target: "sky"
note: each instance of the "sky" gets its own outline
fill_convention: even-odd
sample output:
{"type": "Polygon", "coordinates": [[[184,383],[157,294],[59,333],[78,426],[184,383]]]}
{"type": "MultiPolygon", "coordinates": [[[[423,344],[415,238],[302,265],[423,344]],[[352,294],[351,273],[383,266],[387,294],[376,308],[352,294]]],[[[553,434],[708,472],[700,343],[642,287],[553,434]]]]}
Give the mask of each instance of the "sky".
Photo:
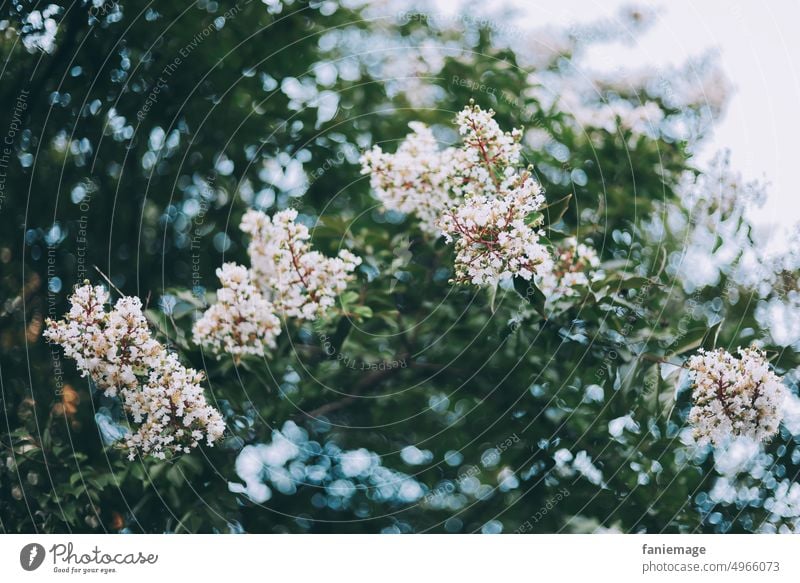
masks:
{"type": "MultiPolygon", "coordinates": [[[[797,185],[800,166],[800,71],[800,2],[793,0],[762,2],[707,0],[674,0],[637,4],[658,9],[654,25],[641,35],[636,44],[615,43],[594,47],[586,63],[599,70],[680,65],[688,59],[715,50],[719,52],[719,61],[734,89],[726,111],[701,158],[708,158],[721,149],[730,149],[733,168],[740,171],[747,180],[759,179],[769,183],[767,200],[762,208],[754,210],[751,215],[758,226],[762,242],[773,248],[784,246],[788,232],[800,228],[800,189],[797,185]]],[[[534,0],[490,0],[484,7],[496,14],[501,13],[504,6],[517,7],[519,16],[513,20],[514,27],[534,29],[549,25],[567,25],[615,15],[620,7],[637,3],[626,0],[568,0],[563,2],[534,0]]],[[[438,0],[443,10],[452,10],[453,3],[438,0]]]]}

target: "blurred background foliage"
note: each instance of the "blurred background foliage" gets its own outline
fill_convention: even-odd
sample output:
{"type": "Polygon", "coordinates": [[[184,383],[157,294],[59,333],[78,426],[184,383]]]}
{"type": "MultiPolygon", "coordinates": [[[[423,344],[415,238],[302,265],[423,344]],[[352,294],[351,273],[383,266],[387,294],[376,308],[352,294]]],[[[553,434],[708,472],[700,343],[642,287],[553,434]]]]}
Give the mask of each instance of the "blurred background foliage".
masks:
{"type": "Polygon", "coordinates": [[[685,374],[658,359],[676,362],[699,346],[763,345],[795,395],[798,365],[798,281],[796,254],[765,260],[751,241],[744,209],[761,195],[760,186],[742,182],[721,157],[712,168],[695,169],[695,154],[725,106],[713,63],[692,63],[684,70],[622,82],[590,75],[580,64],[592,44],[630,35],[647,25],[648,13],[632,8],[615,19],[561,30],[520,31],[510,15],[446,17],[402,3],[240,1],[159,3],[122,0],[45,4],[9,0],[0,7],[2,194],[0,210],[0,531],[11,532],[588,532],[600,531],[737,532],[795,529],[800,508],[797,410],[762,453],[718,452],[691,447],[684,428],[689,405],[685,374]],[[552,203],[572,194],[568,209],[548,233],[554,241],[572,234],[598,249],[606,278],[574,297],[550,304],[545,320],[512,291],[500,292],[494,312],[485,291],[448,285],[453,260],[448,246],[421,235],[411,219],[380,211],[357,159],[372,143],[392,152],[414,119],[431,124],[443,144],[458,142],[451,118],[471,99],[494,110],[502,128],[525,126],[525,153],[552,203]],[[229,433],[223,445],[170,461],[126,460],[113,448],[116,404],[102,398],[41,335],[45,318],[61,316],[72,287],[83,280],[101,281],[95,265],[125,294],[140,296],[184,361],[208,373],[207,394],[226,417],[229,433]],[[272,358],[238,363],[205,355],[187,339],[193,316],[217,286],[214,270],[225,261],[247,262],[239,220],[248,207],[272,210],[297,207],[321,250],[332,254],[344,240],[365,262],[334,318],[307,326],[290,324],[272,358]]]}

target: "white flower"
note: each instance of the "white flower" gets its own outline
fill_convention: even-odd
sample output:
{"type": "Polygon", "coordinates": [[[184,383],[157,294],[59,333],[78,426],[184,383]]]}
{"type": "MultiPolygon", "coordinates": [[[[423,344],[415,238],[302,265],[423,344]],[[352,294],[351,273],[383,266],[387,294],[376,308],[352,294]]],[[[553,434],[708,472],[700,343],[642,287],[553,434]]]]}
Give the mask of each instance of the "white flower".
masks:
{"type": "Polygon", "coordinates": [[[61,10],[56,4],[49,4],[43,11],[37,10],[31,11],[23,20],[22,33],[21,37],[24,47],[31,53],[42,51],[48,53],[53,53],[56,45],[55,41],[58,30],[58,21],[51,17],[57,14],[61,10]]]}
{"type": "Polygon", "coordinates": [[[520,169],[522,129],[503,132],[494,118],[495,113],[471,103],[456,115],[455,122],[463,142],[461,148],[438,149],[432,132],[423,124],[411,123],[414,134],[407,137],[395,154],[386,154],[378,146],[362,157],[362,173],[371,173],[371,186],[386,208],[416,215],[423,231],[443,235],[446,241],[455,245],[454,282],[492,286],[516,276],[528,281],[534,278],[550,294],[569,295],[572,286],[587,285],[600,261],[593,249],[570,238],[554,261],[543,242],[543,216],[539,212],[545,200],[529,169],[520,169]]]}
{"type": "Polygon", "coordinates": [[[690,422],[694,427],[694,439],[701,445],[710,443],[717,446],[737,437],[747,437],[759,441],[768,440],[776,434],[783,415],[782,406],[787,392],[779,377],[770,370],[764,353],[754,348],[738,349],[739,358],[722,349],[711,351],[701,350],[688,360],[688,367],[694,381],[693,398],[694,404],[689,415],[690,422]]]}
{"type": "Polygon", "coordinates": [[[229,353],[237,359],[246,354],[261,356],[277,345],[275,341],[281,330],[279,316],[312,320],[323,316],[335,303],[335,298],[345,290],[354,270],[362,260],[346,250],[340,251],[337,257],[329,258],[311,249],[309,229],[304,225],[296,222],[297,211],[289,209],[277,213],[271,218],[262,212],[250,209],[243,218],[240,228],[251,236],[248,251],[251,261],[251,269],[228,262],[216,271],[223,286],[217,291],[217,303],[211,306],[193,326],[193,340],[217,353],[229,353]]]}
{"type": "Polygon", "coordinates": [[[493,285],[503,280],[518,276],[529,281],[549,259],[547,248],[538,241],[543,234],[540,228],[542,216],[529,219],[529,215],[539,209],[544,199],[540,193],[538,184],[529,176],[522,176],[519,185],[502,198],[482,195],[470,197],[460,206],[447,212],[439,221],[447,242],[454,242],[456,251],[454,281],[458,283],[471,283],[475,285],[493,285]]]}
{"type": "Polygon", "coordinates": [[[187,452],[204,440],[210,446],[221,437],[225,428],[221,415],[207,403],[200,385],[202,374],[180,364],[177,357],[152,337],[138,298],[121,297],[111,311],[105,311],[109,296],[104,287],[87,285],[76,288],[71,298],[71,307],[63,321],[49,321],[45,336],[50,341],[61,345],[68,357],[74,359],[81,374],[92,378],[99,389],[109,396],[118,396],[131,420],[140,427],[126,439],[130,459],[134,458],[137,451],[164,459],[167,453],[187,452]]]}
{"type": "Polygon", "coordinates": [[[361,157],[362,174],[370,174],[370,185],[385,209],[415,216],[420,220],[420,228],[425,232],[436,236],[440,235],[437,222],[442,212],[454,203],[451,192],[451,181],[460,153],[456,148],[439,149],[432,131],[422,122],[412,122],[408,125],[414,132],[406,137],[394,154],[386,153],[377,145],[361,157]]]}
{"type": "Polygon", "coordinates": [[[361,259],[347,250],[341,250],[337,257],[331,258],[311,249],[309,232],[306,226],[296,222],[297,210],[289,209],[277,213],[271,218],[261,211],[251,210],[246,213],[241,224],[241,229],[252,237],[248,250],[251,261],[251,272],[254,281],[261,291],[274,305],[281,316],[312,320],[318,318],[335,305],[335,298],[345,290],[355,268],[361,263],[361,259]]]}
{"type": "Polygon", "coordinates": [[[164,459],[167,452],[187,453],[203,441],[210,446],[224,434],[225,425],[218,411],[208,405],[199,384],[203,378],[202,373],[183,367],[175,354],[162,351],[149,373],[141,390],[131,392],[125,399],[126,407],[135,422],[140,424],[137,431],[127,437],[126,445],[130,448],[129,459],[134,459],[134,449],[164,459]]]}
{"type": "Polygon", "coordinates": [[[545,296],[570,296],[576,293],[575,286],[588,286],[590,282],[595,280],[602,274],[597,269],[600,263],[597,253],[593,248],[582,243],[578,243],[576,237],[569,237],[555,247],[553,259],[548,258],[541,271],[541,277],[537,278],[537,285],[545,296]]]}
{"type": "Polygon", "coordinates": [[[195,343],[202,345],[219,354],[223,352],[236,356],[248,354],[260,356],[264,356],[266,348],[275,348],[276,344],[275,340],[281,331],[279,318],[275,315],[275,308],[252,283],[248,268],[232,263],[227,263],[215,271],[223,286],[217,291],[217,303],[208,308],[201,318],[193,326],[193,338],[195,343]]]}
{"type": "Polygon", "coordinates": [[[503,132],[494,119],[494,112],[470,103],[455,118],[463,143],[461,148],[438,149],[432,132],[423,124],[411,123],[414,134],[407,137],[395,154],[385,154],[378,146],[362,157],[362,173],[371,173],[371,185],[386,208],[417,215],[423,231],[444,236],[447,242],[454,243],[456,251],[453,282],[489,286],[516,276],[528,280],[541,273],[543,266],[551,265],[546,247],[540,243],[542,216],[535,214],[544,202],[540,187],[527,169],[521,172],[516,168],[520,161],[522,130],[503,132]]]}
{"type": "Polygon", "coordinates": [[[503,132],[495,121],[493,110],[484,111],[478,105],[470,104],[456,116],[456,122],[463,137],[463,158],[454,178],[452,188],[464,202],[442,214],[439,224],[447,241],[455,244],[454,282],[491,286],[516,276],[529,281],[548,263],[549,253],[541,242],[543,216],[536,213],[545,201],[540,187],[528,170],[518,171],[521,131],[503,132]]]}
{"type": "Polygon", "coordinates": [[[105,307],[109,298],[107,291],[101,286],[85,285],[77,288],[71,298],[71,307],[64,321],[54,322],[50,321],[45,336],[50,341],[62,345],[67,357],[74,359],[82,376],[91,376],[97,386],[109,396],[114,396],[118,393],[137,389],[138,383],[136,376],[137,368],[158,356],[164,348],[152,338],[141,308],[141,303],[138,298],[124,297],[118,300],[114,310],[107,312],[105,307]]]}
{"type": "Polygon", "coordinates": [[[595,127],[612,134],[616,133],[620,130],[628,131],[635,137],[640,135],[657,136],[664,119],[664,112],[658,104],[652,101],[647,101],[637,104],[627,100],[619,99],[608,101],[596,101],[596,90],[588,93],[579,91],[569,87],[564,87],[562,91],[558,94],[557,101],[559,107],[571,114],[568,122],[582,131],[592,131],[595,127]]]}
{"type": "Polygon", "coordinates": [[[484,195],[506,195],[509,185],[521,182],[516,176],[515,167],[520,163],[522,130],[517,128],[509,132],[503,132],[495,120],[493,110],[482,110],[478,105],[470,104],[457,114],[455,121],[463,141],[463,158],[456,169],[456,178],[453,183],[456,194],[465,197],[484,195]]]}
{"type": "Polygon", "coordinates": [[[503,186],[515,181],[513,169],[520,161],[522,131],[502,132],[494,118],[494,112],[470,103],[457,115],[455,121],[463,141],[462,148],[451,147],[439,149],[432,131],[424,123],[414,122],[409,124],[414,133],[407,136],[394,154],[385,153],[378,145],[361,157],[362,174],[370,174],[370,183],[377,197],[387,209],[417,216],[423,231],[437,236],[442,234],[439,222],[441,216],[464,199],[471,196],[501,194],[503,186]]]}

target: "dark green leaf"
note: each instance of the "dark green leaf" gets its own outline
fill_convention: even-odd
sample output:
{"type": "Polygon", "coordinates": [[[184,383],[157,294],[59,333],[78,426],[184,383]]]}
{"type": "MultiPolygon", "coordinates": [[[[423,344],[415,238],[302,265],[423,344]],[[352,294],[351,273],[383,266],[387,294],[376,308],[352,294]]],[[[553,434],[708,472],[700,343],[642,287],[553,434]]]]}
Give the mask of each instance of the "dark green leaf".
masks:
{"type": "Polygon", "coordinates": [[[716,236],[715,243],[712,250],[712,254],[716,253],[717,250],[722,246],[724,241],[722,237],[718,234],[716,236]]]}
{"type": "Polygon", "coordinates": [[[546,318],[545,307],[546,298],[533,281],[528,281],[520,277],[515,277],[513,281],[515,290],[524,299],[541,315],[546,318]]]}
{"type": "Polygon", "coordinates": [[[558,223],[562,218],[568,209],[572,194],[568,194],[560,199],[548,204],[542,208],[545,216],[543,225],[547,226],[558,223]]]}
{"type": "Polygon", "coordinates": [[[721,320],[708,328],[703,337],[700,343],[700,348],[708,350],[712,350],[716,348],[716,344],[722,322],[721,320]]]}
{"type": "Polygon", "coordinates": [[[668,354],[666,359],[694,350],[700,347],[707,333],[707,329],[703,327],[692,329],[682,336],[680,336],[673,341],[668,350],[668,354]]]}

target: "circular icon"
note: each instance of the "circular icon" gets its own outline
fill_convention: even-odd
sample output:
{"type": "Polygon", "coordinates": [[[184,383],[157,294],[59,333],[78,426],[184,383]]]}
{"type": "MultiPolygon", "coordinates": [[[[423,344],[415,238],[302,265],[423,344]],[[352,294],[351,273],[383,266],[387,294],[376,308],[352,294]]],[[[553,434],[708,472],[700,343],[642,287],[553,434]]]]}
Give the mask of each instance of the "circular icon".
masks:
{"type": "Polygon", "coordinates": [[[30,543],[23,547],[20,553],[20,563],[23,569],[27,571],[33,571],[40,567],[45,558],[45,550],[43,546],[37,543],[30,543]]]}

